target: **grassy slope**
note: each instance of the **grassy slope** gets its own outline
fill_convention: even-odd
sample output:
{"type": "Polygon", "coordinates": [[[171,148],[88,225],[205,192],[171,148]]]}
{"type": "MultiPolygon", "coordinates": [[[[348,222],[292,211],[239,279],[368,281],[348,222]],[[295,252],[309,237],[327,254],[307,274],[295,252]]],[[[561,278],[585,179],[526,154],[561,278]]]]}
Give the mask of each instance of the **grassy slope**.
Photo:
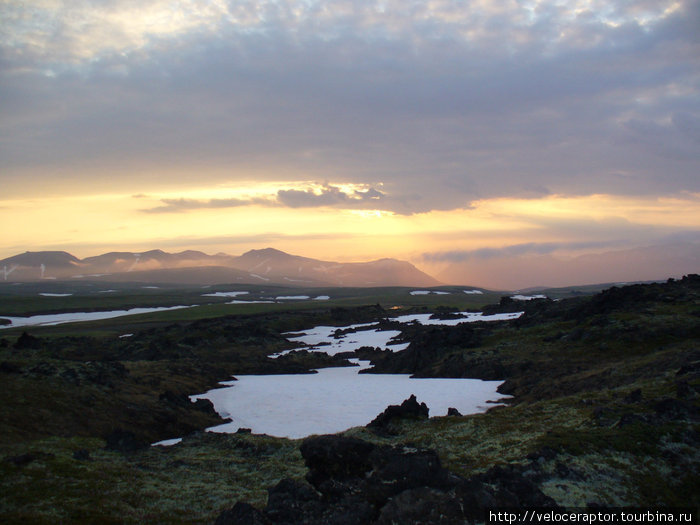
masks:
{"type": "MultiPolygon", "coordinates": [[[[175,421],[193,416],[192,410],[163,405],[158,396],[166,390],[189,394],[200,391],[223,372],[237,373],[262,366],[265,354],[285,346],[278,333],[321,324],[347,324],[376,317],[378,310],[296,305],[277,311],[163,326],[158,322],[129,340],[68,338],[51,328],[42,331],[51,337],[39,349],[0,348],[0,359],[21,371],[2,372],[2,433],[0,437],[1,521],[8,522],[153,521],[211,523],[220,510],[241,499],[262,506],[266,497],[265,489],[284,477],[302,478],[305,472],[296,441],[259,436],[194,434],[175,447],[146,449],[127,454],[105,450],[103,436],[108,427],[136,425],[143,437],[155,440],[168,417],[175,421]],[[99,381],[89,379],[97,373],[86,361],[98,362],[107,369],[99,381]],[[75,450],[89,450],[89,460],[74,459],[75,450]],[[28,453],[33,459],[25,463],[21,458],[28,453]],[[128,371],[119,374],[118,362],[128,371]]],[[[612,297],[536,306],[521,322],[484,332],[479,345],[460,345],[459,340],[436,350],[420,371],[424,375],[463,376],[475,362],[501,364],[509,374],[506,388],[516,396],[512,406],[494,409],[486,414],[397,423],[391,436],[378,436],[358,427],[347,432],[377,442],[410,443],[436,448],[446,466],[463,477],[487,470],[491,465],[507,463],[530,470],[544,492],[563,505],[699,505],[697,411],[700,382],[698,375],[698,287],[660,285],[646,296],[612,297]],[[675,410],[658,410],[660,402],[676,401],[675,410]]],[[[426,296],[432,301],[450,296],[426,296]]]]}

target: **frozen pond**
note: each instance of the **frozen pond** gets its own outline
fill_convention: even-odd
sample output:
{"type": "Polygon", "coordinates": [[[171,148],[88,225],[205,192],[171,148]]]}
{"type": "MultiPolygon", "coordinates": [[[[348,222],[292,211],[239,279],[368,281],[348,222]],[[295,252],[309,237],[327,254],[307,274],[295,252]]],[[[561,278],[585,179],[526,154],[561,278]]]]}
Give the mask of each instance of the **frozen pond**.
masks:
{"type": "MultiPolygon", "coordinates": [[[[210,399],[221,417],[231,417],[234,421],[208,429],[215,432],[231,433],[240,428],[249,428],[255,433],[263,433],[277,437],[300,438],[314,434],[337,433],[355,426],[366,425],[391,404],[399,404],[413,394],[430,408],[430,416],[446,415],[449,406],[456,408],[463,414],[483,412],[492,406],[487,401],[496,401],[507,397],[495,391],[502,381],[483,381],[475,379],[413,379],[403,374],[357,374],[361,367],[323,368],[315,374],[260,375],[239,375],[237,381],[222,383],[229,386],[191,397],[195,399],[210,399]]],[[[367,362],[360,362],[366,368],[367,362]]]]}
{"type": "Polygon", "coordinates": [[[540,294],[527,296],[518,294],[519,295],[515,295],[511,296],[511,299],[521,301],[527,301],[537,299],[547,299],[547,296],[545,295],[540,294]]]}
{"type": "Polygon", "coordinates": [[[218,292],[202,294],[203,296],[214,297],[235,297],[241,295],[245,295],[249,293],[250,292],[244,291],[232,291],[230,292],[218,292]]]}
{"type": "Polygon", "coordinates": [[[193,307],[197,305],[188,306],[182,305],[181,306],[165,307],[137,308],[122,310],[95,312],[80,312],[40,315],[25,317],[20,317],[0,316],[1,318],[10,320],[12,324],[6,325],[0,325],[0,329],[7,328],[12,328],[24,326],[43,326],[56,325],[65,323],[91,321],[107,319],[124,316],[187,308],[193,307]]]}
{"type": "MultiPolygon", "coordinates": [[[[398,330],[381,331],[377,329],[361,330],[356,329],[372,326],[377,323],[368,323],[345,327],[319,326],[303,332],[293,337],[287,337],[289,341],[302,343],[309,346],[308,350],[319,351],[332,355],[342,352],[349,352],[354,351],[364,346],[375,347],[397,351],[405,349],[408,345],[404,343],[400,344],[391,343],[391,339],[401,334],[398,330]],[[337,338],[333,335],[339,330],[353,330],[337,338]]],[[[285,351],[278,355],[283,355],[290,351],[285,351]]]]}
{"type": "MultiPolygon", "coordinates": [[[[426,403],[432,416],[446,415],[448,408],[453,407],[465,414],[483,412],[489,408],[488,401],[497,401],[506,397],[496,391],[502,381],[484,381],[476,379],[410,378],[408,374],[358,374],[359,370],[370,365],[365,361],[357,361],[361,367],[322,368],[315,374],[251,375],[239,375],[236,381],[221,383],[227,386],[191,397],[194,399],[210,399],[221,417],[232,418],[232,422],[208,429],[217,432],[234,432],[240,428],[249,428],[255,433],[263,433],[279,437],[300,438],[315,434],[340,432],[355,426],[366,425],[391,404],[399,404],[413,394],[419,401],[426,403]]],[[[286,334],[289,341],[306,344],[309,350],[334,354],[356,350],[364,345],[397,351],[405,349],[409,343],[396,344],[391,341],[402,333],[398,330],[381,330],[376,327],[378,323],[365,323],[341,327],[329,326],[318,326],[305,331],[286,334]]],[[[431,313],[401,316],[392,320],[407,323],[455,325],[466,322],[511,320],[519,317],[522,313],[497,314],[486,316],[480,313],[461,312],[456,319],[430,319],[431,313]]]]}
{"type": "MultiPolygon", "coordinates": [[[[366,425],[390,405],[398,405],[412,395],[428,406],[431,416],[444,416],[452,406],[464,414],[481,413],[507,397],[496,391],[502,381],[484,381],[476,379],[412,378],[407,374],[358,374],[359,370],[369,367],[369,362],[352,359],[359,367],[340,367],[319,369],[316,374],[237,375],[237,381],[222,382],[223,387],[211,390],[205,393],[191,396],[191,400],[208,399],[221,416],[233,421],[207,429],[213,432],[232,433],[241,428],[250,428],[252,432],[296,439],[315,434],[338,433],[353,427],[366,425]]],[[[395,351],[406,349],[408,343],[397,344],[391,340],[400,335],[400,330],[379,330],[377,321],[347,326],[318,326],[304,331],[286,333],[288,340],[306,345],[304,349],[332,354],[353,351],[363,346],[378,347],[395,351]]],[[[404,315],[390,320],[407,323],[454,325],[467,322],[488,321],[503,321],[518,318],[523,312],[489,315],[479,313],[461,312],[453,315],[454,319],[431,319],[431,314],[404,315]]],[[[167,440],[158,445],[168,445],[177,441],[167,440]]]]}
{"type": "MultiPolygon", "coordinates": [[[[289,341],[301,343],[308,346],[303,349],[322,352],[332,355],[343,352],[349,352],[354,351],[364,346],[377,347],[394,351],[398,351],[406,349],[409,343],[400,343],[391,341],[402,333],[397,330],[381,330],[377,328],[370,328],[379,324],[375,322],[340,327],[332,326],[319,326],[303,331],[284,334],[289,341]],[[338,337],[334,336],[338,332],[338,337]]],[[[503,321],[515,319],[521,316],[522,312],[487,315],[481,313],[465,312],[459,312],[454,319],[431,319],[432,313],[416,314],[400,316],[390,320],[402,323],[411,323],[415,322],[425,325],[441,325],[454,326],[458,324],[481,321],[503,321]]],[[[283,355],[294,350],[288,350],[275,355],[283,355]]]]}
{"type": "Polygon", "coordinates": [[[462,323],[479,322],[505,321],[515,319],[521,316],[523,312],[507,313],[485,315],[480,312],[462,312],[455,314],[460,316],[453,319],[433,319],[431,314],[417,314],[400,316],[394,320],[404,323],[418,322],[423,325],[436,325],[455,326],[462,323]]]}

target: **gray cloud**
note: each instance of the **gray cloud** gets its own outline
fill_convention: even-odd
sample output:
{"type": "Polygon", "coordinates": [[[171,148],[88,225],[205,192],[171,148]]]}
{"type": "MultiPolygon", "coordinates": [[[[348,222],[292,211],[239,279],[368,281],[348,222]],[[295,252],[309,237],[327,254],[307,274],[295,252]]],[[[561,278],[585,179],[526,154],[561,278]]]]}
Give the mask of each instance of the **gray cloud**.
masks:
{"type": "Polygon", "coordinates": [[[141,211],[148,213],[172,213],[200,209],[208,209],[227,208],[244,206],[257,204],[270,205],[271,201],[264,199],[255,198],[251,199],[238,199],[234,198],[224,199],[214,199],[202,200],[179,198],[181,199],[162,199],[163,206],[145,209],[141,211]]]}
{"type": "Polygon", "coordinates": [[[327,183],[322,185],[320,191],[311,189],[299,190],[295,189],[285,190],[278,190],[274,197],[258,197],[242,199],[236,198],[220,199],[220,198],[200,200],[183,198],[175,199],[161,199],[163,205],[141,210],[147,213],[168,213],[183,212],[200,209],[210,209],[229,208],[254,205],[273,207],[305,208],[310,207],[334,207],[364,209],[374,209],[382,207],[386,196],[377,189],[371,188],[365,191],[357,190],[350,192],[345,192],[340,188],[327,183]]]}
{"type": "Polygon", "coordinates": [[[526,255],[541,255],[550,254],[562,250],[574,250],[619,247],[625,243],[618,241],[590,241],[586,242],[546,242],[538,243],[534,242],[524,243],[497,248],[484,248],[472,250],[460,250],[428,253],[424,253],[422,257],[425,262],[446,262],[457,263],[474,260],[485,260],[489,259],[518,257],[526,255]]]}
{"type": "MultiPolygon", "coordinates": [[[[565,5],[544,2],[537,10],[460,4],[412,2],[358,3],[336,1],[325,4],[285,2],[237,2],[229,7],[228,19],[200,12],[195,24],[175,34],[132,36],[98,24],[101,37],[90,61],[79,58],[84,51],[69,20],[59,23],[55,42],[35,34],[36,46],[19,53],[6,35],[0,50],[0,166],[8,187],[86,171],[83,187],[110,183],[135,189],[143,180],[197,176],[203,184],[232,180],[324,180],[381,186],[383,195],[362,197],[325,191],[319,195],[296,189],[278,194],[278,203],[294,206],[381,204],[382,209],[405,213],[466,207],[475,199],[502,196],[607,193],[646,195],[699,191],[698,123],[700,119],[700,44],[696,31],[700,2],[688,0],[664,17],[659,15],[672,3],[635,1],[606,3],[606,9],[575,14],[565,5]]],[[[172,203],[158,211],[192,209],[197,203],[172,203]]],[[[14,29],[24,27],[15,16],[14,29]]],[[[213,200],[199,207],[217,207],[213,200]]],[[[86,3],[97,13],[100,5],[86,3]]]]}
{"type": "Polygon", "coordinates": [[[279,190],[277,193],[277,201],[282,205],[294,208],[307,207],[330,206],[357,207],[364,208],[368,207],[373,208],[382,207],[385,195],[381,192],[373,188],[365,191],[356,190],[351,193],[346,193],[339,188],[329,184],[325,184],[319,193],[312,190],[279,190]]]}

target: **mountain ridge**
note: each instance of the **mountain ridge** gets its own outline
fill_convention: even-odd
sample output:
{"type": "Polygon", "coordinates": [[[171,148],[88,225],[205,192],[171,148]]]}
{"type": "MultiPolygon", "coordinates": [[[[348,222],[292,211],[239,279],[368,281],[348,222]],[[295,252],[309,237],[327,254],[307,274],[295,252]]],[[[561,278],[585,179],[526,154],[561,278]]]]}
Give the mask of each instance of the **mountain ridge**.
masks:
{"type": "Polygon", "coordinates": [[[434,286],[442,284],[407,261],[385,258],[372,261],[345,263],[321,260],[290,254],[274,248],[267,248],[250,250],[238,256],[223,254],[209,255],[203,252],[193,250],[171,253],[158,249],[139,252],[115,251],[79,259],[67,252],[55,251],[26,252],[0,260],[0,280],[7,282],[27,282],[51,279],[91,279],[122,282],[130,280],[148,282],[187,284],[216,284],[224,282],[247,284],[271,283],[305,286],[434,286]]]}

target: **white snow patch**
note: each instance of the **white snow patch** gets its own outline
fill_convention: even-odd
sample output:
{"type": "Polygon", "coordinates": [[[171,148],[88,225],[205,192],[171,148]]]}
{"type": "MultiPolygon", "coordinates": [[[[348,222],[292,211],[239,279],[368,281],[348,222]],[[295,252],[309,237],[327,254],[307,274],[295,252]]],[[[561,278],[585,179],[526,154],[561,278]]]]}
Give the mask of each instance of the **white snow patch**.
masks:
{"type": "Polygon", "coordinates": [[[38,295],[48,297],[66,297],[71,296],[74,294],[70,293],[38,293],[38,295]]]}
{"type": "Polygon", "coordinates": [[[251,276],[265,281],[269,281],[271,279],[264,277],[263,277],[259,275],[251,273],[248,274],[251,276]]]}
{"type": "Polygon", "coordinates": [[[190,397],[194,399],[209,399],[218,413],[233,418],[232,422],[210,428],[212,432],[232,433],[241,428],[250,428],[253,432],[296,439],[315,434],[337,433],[355,426],[366,425],[391,404],[399,404],[413,394],[428,405],[432,416],[445,415],[449,407],[454,407],[464,414],[483,412],[489,408],[488,400],[500,400],[506,397],[495,391],[502,381],[483,381],[475,379],[412,379],[406,374],[357,374],[360,369],[367,366],[366,362],[359,367],[324,368],[313,374],[254,375],[236,375],[238,380],[225,383],[225,387],[190,397]]]}
{"type": "Polygon", "coordinates": [[[538,294],[536,295],[529,296],[523,295],[515,295],[511,296],[511,299],[516,300],[523,301],[527,301],[537,299],[547,299],[546,295],[538,294]]]}
{"type": "Polygon", "coordinates": [[[159,289],[159,287],[157,286],[143,286],[140,288],[145,289],[159,289]]]}
{"type": "Polygon", "coordinates": [[[131,337],[135,334],[131,333],[125,333],[127,334],[120,335],[119,338],[126,338],[131,337]]]}
{"type": "Polygon", "coordinates": [[[230,292],[219,292],[202,294],[202,296],[213,297],[235,297],[240,295],[244,295],[250,293],[247,291],[234,291],[230,292]]]}
{"type": "Polygon", "coordinates": [[[55,325],[74,322],[83,322],[107,319],[124,316],[187,308],[193,307],[198,305],[180,305],[182,306],[164,307],[138,308],[134,308],[126,310],[121,310],[97,312],[80,312],[40,315],[25,317],[11,317],[3,316],[3,318],[11,320],[11,324],[0,326],[0,329],[7,328],[13,328],[21,326],[44,326],[55,325]]]}
{"type": "MultiPolygon", "coordinates": [[[[340,327],[334,326],[319,326],[300,332],[289,332],[284,334],[290,342],[298,342],[308,346],[305,350],[323,352],[332,355],[343,352],[352,352],[364,346],[377,347],[394,351],[401,351],[408,347],[408,343],[391,343],[392,339],[400,335],[400,330],[381,330],[377,329],[365,330],[358,330],[362,328],[367,328],[379,324],[375,322],[340,327]],[[336,332],[341,332],[340,337],[335,337],[336,332]]],[[[390,320],[406,323],[417,322],[423,325],[439,325],[454,326],[462,323],[482,321],[499,321],[516,319],[521,316],[523,312],[484,315],[480,312],[459,312],[462,317],[454,319],[431,319],[431,313],[399,316],[390,320]]],[[[277,357],[302,348],[281,352],[270,357],[277,357]]]]}
{"type": "Polygon", "coordinates": [[[171,446],[180,443],[182,440],[182,438],[175,438],[173,439],[168,439],[164,440],[151,444],[151,446],[171,446]]]}
{"type": "Polygon", "coordinates": [[[423,325],[440,325],[453,326],[464,323],[483,321],[499,321],[516,319],[524,313],[521,312],[486,315],[480,312],[458,312],[462,317],[454,319],[431,319],[432,314],[416,314],[400,316],[394,320],[404,323],[418,322],[423,325]]]}
{"type": "Polygon", "coordinates": [[[326,295],[320,295],[316,297],[315,296],[314,300],[322,301],[329,300],[330,298],[330,296],[326,295]]]}
{"type": "MultiPolygon", "coordinates": [[[[296,342],[309,345],[308,351],[323,352],[332,355],[343,352],[351,352],[365,346],[374,347],[396,351],[405,349],[408,344],[392,344],[390,340],[399,335],[401,331],[395,330],[382,331],[377,329],[367,330],[358,330],[346,333],[338,338],[334,337],[335,331],[369,326],[367,325],[356,325],[349,327],[318,326],[293,337],[286,338],[291,342],[296,342]]],[[[295,350],[289,350],[276,355],[283,355],[295,350]]]]}
{"type": "Polygon", "coordinates": [[[306,295],[301,295],[297,296],[279,296],[274,299],[276,300],[306,300],[310,299],[310,297],[306,295]]]}
{"type": "Polygon", "coordinates": [[[101,290],[97,292],[99,293],[113,293],[117,291],[118,290],[110,289],[108,290],[101,290]]]}
{"type": "Polygon", "coordinates": [[[260,304],[265,303],[270,304],[275,302],[271,300],[234,300],[232,301],[227,302],[224,304],[260,304]]]}
{"type": "Polygon", "coordinates": [[[440,295],[449,295],[450,293],[451,292],[441,291],[440,291],[418,290],[414,291],[410,291],[410,295],[416,296],[419,295],[427,295],[431,294],[440,295]]]}
{"type": "Polygon", "coordinates": [[[483,291],[474,289],[472,290],[463,290],[463,293],[470,295],[482,295],[483,293],[483,291]]]}

